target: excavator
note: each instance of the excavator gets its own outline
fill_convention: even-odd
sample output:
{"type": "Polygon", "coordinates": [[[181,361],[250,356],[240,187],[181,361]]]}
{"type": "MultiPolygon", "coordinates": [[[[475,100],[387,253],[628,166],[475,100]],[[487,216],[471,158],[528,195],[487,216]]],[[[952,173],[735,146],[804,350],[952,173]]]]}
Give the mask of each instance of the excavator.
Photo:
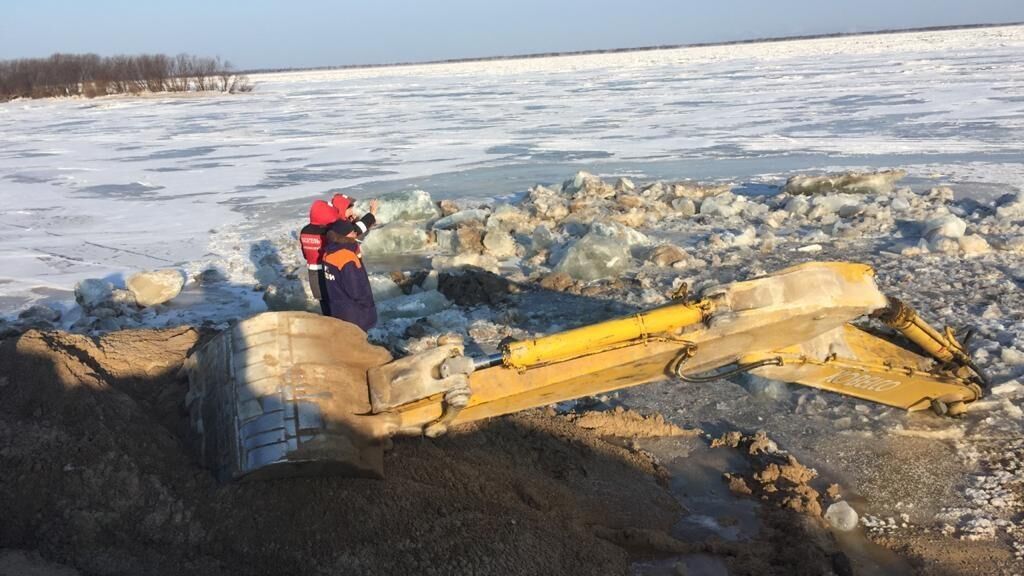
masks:
{"type": "Polygon", "coordinates": [[[336,319],[303,312],[267,312],[242,321],[205,343],[188,357],[184,369],[190,381],[186,403],[199,457],[222,481],[328,474],[383,478],[383,454],[395,435],[438,436],[461,424],[666,379],[702,384],[743,373],[804,385],[912,411],[930,409],[940,415],[959,416],[989,384],[952,328],[934,329],[904,302],[882,294],[868,265],[842,262],[810,262],[761,277],[707,289],[700,299],[681,297],[664,306],[546,336],[504,344],[496,354],[469,356],[457,334],[438,337],[436,347],[395,360],[386,349],[370,343],[360,328],[336,319]]]}

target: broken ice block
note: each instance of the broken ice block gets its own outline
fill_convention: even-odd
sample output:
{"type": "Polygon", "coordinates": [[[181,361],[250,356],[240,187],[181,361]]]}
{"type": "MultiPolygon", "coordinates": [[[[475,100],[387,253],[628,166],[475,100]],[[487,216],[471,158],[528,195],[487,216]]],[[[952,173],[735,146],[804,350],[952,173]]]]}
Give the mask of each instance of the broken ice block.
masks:
{"type": "Polygon", "coordinates": [[[709,216],[727,218],[731,217],[739,213],[742,208],[738,203],[738,199],[731,191],[715,196],[705,198],[701,203],[699,211],[700,214],[709,216]]]}
{"type": "Polygon", "coordinates": [[[376,217],[378,223],[383,224],[400,220],[411,221],[428,220],[440,217],[440,210],[433,200],[428,192],[421,190],[412,190],[386,194],[380,197],[380,202],[376,217]]]}
{"type": "Polygon", "coordinates": [[[590,281],[619,275],[627,269],[631,263],[629,247],[622,241],[602,236],[591,232],[569,246],[561,260],[556,267],[556,271],[564,272],[576,279],[590,281]]]}
{"type": "Polygon", "coordinates": [[[499,226],[489,227],[488,228],[483,238],[483,244],[487,252],[498,258],[506,258],[515,256],[517,245],[514,239],[509,232],[499,226]]]}
{"type": "Polygon", "coordinates": [[[452,230],[458,227],[460,224],[473,222],[482,223],[487,220],[489,213],[486,209],[467,209],[442,218],[433,223],[432,227],[436,230],[452,230]]]}
{"type": "Polygon", "coordinates": [[[184,277],[180,271],[171,269],[164,269],[148,272],[142,272],[132,275],[126,282],[128,288],[132,293],[139,306],[148,307],[164,303],[176,297],[181,291],[184,284],[184,277]]]}
{"type": "Polygon", "coordinates": [[[955,215],[949,214],[928,220],[923,227],[923,236],[931,240],[941,237],[950,238],[959,238],[965,235],[967,226],[966,222],[955,215]]]}
{"type": "Polygon", "coordinates": [[[429,242],[429,236],[425,230],[414,225],[406,223],[396,223],[389,225],[372,229],[367,235],[362,244],[362,249],[365,254],[375,256],[399,254],[423,250],[429,242]]]}
{"type": "Polygon", "coordinates": [[[371,289],[375,302],[379,302],[385,300],[402,296],[404,294],[401,288],[390,278],[386,276],[377,274],[370,274],[369,279],[371,289]]]}
{"type": "Polygon", "coordinates": [[[825,520],[834,528],[837,530],[846,532],[855,529],[858,523],[858,514],[846,501],[839,501],[829,506],[824,516],[825,520]]]}
{"type": "Polygon", "coordinates": [[[634,229],[615,222],[606,222],[594,221],[590,227],[590,231],[595,234],[601,236],[616,239],[630,247],[651,245],[651,241],[646,235],[634,229]]]}
{"type": "Polygon", "coordinates": [[[800,175],[789,178],[784,188],[784,192],[796,195],[809,195],[833,192],[843,192],[865,194],[869,193],[886,194],[891,192],[895,184],[905,176],[906,172],[902,170],[888,170],[870,173],[852,172],[819,176],[812,176],[800,175]]]}
{"type": "Polygon", "coordinates": [[[77,284],[74,291],[76,300],[84,309],[88,310],[102,306],[111,301],[113,287],[111,283],[107,281],[99,279],[86,279],[77,284]]]}
{"type": "Polygon", "coordinates": [[[416,318],[425,317],[451,307],[451,302],[442,294],[435,290],[431,290],[394,298],[377,303],[377,310],[382,319],[407,318],[416,318]]]}

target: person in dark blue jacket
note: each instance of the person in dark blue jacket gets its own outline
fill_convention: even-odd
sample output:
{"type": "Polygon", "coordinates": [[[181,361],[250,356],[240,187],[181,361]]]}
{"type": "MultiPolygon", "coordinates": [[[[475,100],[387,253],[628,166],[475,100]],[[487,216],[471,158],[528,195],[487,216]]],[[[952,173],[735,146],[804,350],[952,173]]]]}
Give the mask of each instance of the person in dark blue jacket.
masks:
{"type": "Polygon", "coordinates": [[[325,279],[329,296],[331,316],[358,326],[365,332],[377,324],[377,313],[367,273],[362,261],[357,238],[359,231],[353,222],[342,219],[334,223],[327,231],[326,238],[328,242],[323,259],[325,279]]]}

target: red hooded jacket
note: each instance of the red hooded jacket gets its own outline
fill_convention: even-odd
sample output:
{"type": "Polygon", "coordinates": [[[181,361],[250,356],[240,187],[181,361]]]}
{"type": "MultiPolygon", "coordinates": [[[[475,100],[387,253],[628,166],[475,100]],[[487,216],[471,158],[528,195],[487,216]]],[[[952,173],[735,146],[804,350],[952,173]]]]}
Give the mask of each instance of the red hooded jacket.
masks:
{"type": "Polygon", "coordinates": [[[325,245],[324,235],[331,224],[338,220],[339,216],[338,212],[333,206],[322,200],[317,200],[311,205],[309,218],[310,223],[300,230],[299,238],[303,255],[310,270],[317,270],[321,269],[325,245]]]}

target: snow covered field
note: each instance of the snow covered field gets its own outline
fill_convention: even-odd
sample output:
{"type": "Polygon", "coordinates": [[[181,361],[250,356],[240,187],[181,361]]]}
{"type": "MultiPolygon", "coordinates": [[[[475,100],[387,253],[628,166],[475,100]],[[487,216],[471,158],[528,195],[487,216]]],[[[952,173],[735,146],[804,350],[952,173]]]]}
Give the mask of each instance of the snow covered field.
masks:
{"type": "Polygon", "coordinates": [[[251,95],[18,101],[0,105],[0,315],[10,315],[35,300],[69,302],[76,281],[90,277],[120,278],[139,269],[182,265],[194,273],[209,263],[224,268],[236,282],[253,282],[246,248],[272,233],[300,228],[308,199],[332,190],[349,189],[365,196],[419,185],[437,198],[492,198],[524,191],[531,184],[558,182],[582,167],[599,174],[655,178],[723,179],[756,190],[759,183],[777,184],[794,171],[854,166],[902,166],[913,177],[959,184],[958,191],[1012,192],[1024,179],[1020,138],[1024,117],[1024,27],[829,39],[605,55],[255,76],[257,91],[251,95]]]}

